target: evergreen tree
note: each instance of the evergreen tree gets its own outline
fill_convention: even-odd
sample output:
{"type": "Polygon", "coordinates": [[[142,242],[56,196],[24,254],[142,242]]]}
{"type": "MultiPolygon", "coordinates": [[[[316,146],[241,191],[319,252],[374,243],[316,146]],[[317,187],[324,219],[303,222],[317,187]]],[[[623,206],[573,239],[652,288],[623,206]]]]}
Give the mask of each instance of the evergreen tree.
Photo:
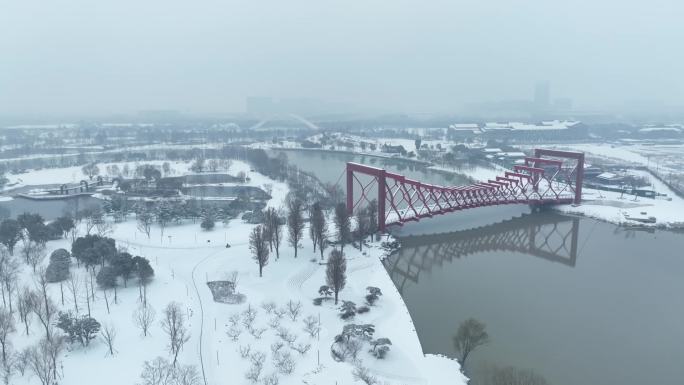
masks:
{"type": "Polygon", "coordinates": [[[324,255],[324,251],[327,245],[328,230],[326,218],[321,206],[320,202],[316,202],[312,207],[311,220],[310,219],[311,224],[310,225],[315,237],[316,242],[318,245],[319,250],[322,260],[324,255]]]}
{"type": "Polygon", "coordinates": [[[346,284],[346,259],[342,251],[336,250],[332,250],[329,256],[326,272],[326,280],[327,286],[335,293],[335,304],[338,304],[338,295],[341,290],[343,290],[346,284]]]}
{"type": "Polygon", "coordinates": [[[337,231],[338,241],[343,251],[345,244],[350,237],[351,229],[351,224],[349,216],[346,205],[343,203],[338,203],[335,208],[335,224],[337,231]]]}
{"type": "Polygon", "coordinates": [[[303,238],[304,222],[302,211],[303,206],[301,201],[294,197],[288,200],[288,217],[287,221],[288,231],[288,238],[289,242],[293,247],[295,251],[295,259],[297,256],[297,251],[303,238]]]}
{"type": "Polygon", "coordinates": [[[0,224],[0,243],[6,246],[10,254],[13,255],[15,245],[22,237],[22,229],[18,221],[13,219],[4,219],[0,224]]]}

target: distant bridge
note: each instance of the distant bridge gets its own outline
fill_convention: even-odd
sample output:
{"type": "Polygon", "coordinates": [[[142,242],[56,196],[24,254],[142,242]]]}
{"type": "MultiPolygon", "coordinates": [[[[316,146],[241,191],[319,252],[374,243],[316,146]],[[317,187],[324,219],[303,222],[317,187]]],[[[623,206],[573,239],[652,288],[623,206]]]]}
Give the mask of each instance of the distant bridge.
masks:
{"type": "Polygon", "coordinates": [[[487,206],[507,204],[530,204],[534,205],[580,203],[581,199],[584,168],[584,153],[539,149],[535,149],[533,157],[526,157],[523,164],[514,166],[512,171],[507,171],[493,179],[465,186],[441,186],[424,183],[382,169],[351,162],[346,165],[347,209],[350,214],[361,206],[369,203],[373,200],[377,201],[379,230],[384,231],[386,226],[414,221],[455,211],[487,206]],[[355,199],[355,188],[359,195],[355,199]]]}
{"type": "Polygon", "coordinates": [[[401,247],[400,251],[391,255],[383,262],[400,292],[402,292],[408,282],[418,283],[420,272],[429,272],[435,267],[440,268],[446,263],[452,263],[457,259],[485,252],[506,252],[526,254],[570,267],[575,267],[578,253],[579,218],[565,216],[554,213],[546,213],[543,215],[535,216],[533,220],[526,215],[490,225],[452,233],[423,235],[400,238],[401,247]]]}

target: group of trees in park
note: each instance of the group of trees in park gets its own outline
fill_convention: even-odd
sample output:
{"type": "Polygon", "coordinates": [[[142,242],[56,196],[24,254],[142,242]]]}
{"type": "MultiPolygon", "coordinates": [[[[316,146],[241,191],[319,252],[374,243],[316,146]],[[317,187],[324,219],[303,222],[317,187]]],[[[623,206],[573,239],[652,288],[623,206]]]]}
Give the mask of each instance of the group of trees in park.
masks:
{"type": "Polygon", "coordinates": [[[2,306],[0,310],[0,347],[2,351],[2,359],[0,363],[0,377],[4,383],[12,383],[11,378],[18,373],[23,374],[27,371],[31,371],[43,385],[52,385],[57,379],[57,361],[65,346],[65,337],[54,331],[57,313],[57,306],[48,292],[48,283],[67,278],[70,261],[69,253],[65,250],[53,253],[48,266],[44,268],[43,263],[46,256],[45,245],[53,233],[60,237],[67,233],[74,224],[62,218],[45,226],[43,218],[36,214],[20,214],[16,219],[6,219],[0,223],[0,262],[0,290],[2,294],[2,306]],[[31,330],[30,325],[35,319],[46,333],[34,344],[21,351],[14,351],[9,335],[21,331],[29,334],[31,330]],[[34,276],[32,284],[20,281],[22,260],[28,265],[34,276]],[[14,252],[19,243],[19,253],[14,252]]]}
{"type": "Polygon", "coordinates": [[[154,275],[154,271],[147,259],[140,256],[133,256],[125,251],[117,250],[115,240],[97,235],[86,235],[75,240],[72,245],[72,254],[79,265],[83,264],[89,273],[90,289],[91,295],[94,299],[94,288],[93,279],[103,291],[108,311],[109,311],[109,300],[107,290],[114,290],[114,303],[117,304],[117,288],[121,281],[126,288],[130,279],[137,278],[140,300],[146,304],[146,287],[154,275]]]}
{"type": "Polygon", "coordinates": [[[44,220],[39,214],[23,213],[15,219],[9,218],[3,220],[0,224],[0,243],[5,246],[10,255],[14,255],[15,247],[21,240],[22,244],[22,254],[28,258],[28,250],[35,247],[42,246],[49,240],[64,237],[75,227],[74,221],[68,217],[60,217],[46,225],[44,220]],[[27,250],[25,254],[24,250],[27,250]]]}
{"type": "Polygon", "coordinates": [[[283,233],[287,234],[287,240],[294,251],[294,258],[298,257],[298,250],[302,247],[306,222],[305,214],[308,215],[309,228],[308,230],[314,252],[319,252],[322,261],[325,251],[329,245],[339,246],[339,253],[343,253],[345,245],[356,240],[362,251],[365,238],[377,232],[377,202],[372,200],[367,207],[358,210],[354,218],[355,227],[352,231],[352,220],[344,203],[340,203],[334,206],[334,213],[333,222],[335,230],[334,234],[330,233],[326,213],[321,202],[315,202],[307,208],[302,200],[294,194],[289,194],[286,203],[286,212],[282,213],[271,207],[265,213],[263,223],[255,227],[250,234],[249,243],[252,254],[259,267],[261,277],[264,268],[268,263],[270,254],[275,252],[278,259],[283,233]],[[285,232],[281,229],[284,224],[286,228],[285,232]]]}
{"type": "MultiPolygon", "coordinates": [[[[167,160],[160,165],[150,164],[137,164],[133,171],[127,163],[122,167],[116,164],[110,164],[105,167],[104,172],[111,177],[116,178],[128,178],[130,177],[143,178],[148,181],[157,180],[157,181],[163,177],[161,176],[168,176],[172,172],[170,163],[167,160]]],[[[97,162],[89,162],[82,166],[81,170],[84,176],[88,177],[90,181],[95,177],[103,173],[97,162]]]]}
{"type": "MultiPolygon", "coordinates": [[[[62,248],[54,250],[45,264],[47,242],[53,234],[63,237],[74,233],[75,221],[68,217],[60,217],[46,225],[42,217],[36,214],[24,213],[13,219],[5,219],[0,224],[0,290],[2,297],[0,312],[0,382],[12,383],[11,377],[31,372],[43,385],[55,385],[59,379],[58,360],[67,345],[76,343],[86,348],[93,339],[100,337],[107,347],[110,354],[115,354],[114,343],[116,331],[112,325],[101,325],[91,314],[92,303],[97,300],[96,286],[102,289],[108,311],[110,310],[108,292],[114,289],[114,303],[117,303],[117,286],[126,286],[130,280],[137,279],[141,307],[146,308],[146,287],[154,275],[154,271],[147,259],[118,249],[114,240],[97,234],[88,234],[74,239],[70,251],[62,248]],[[15,352],[10,336],[18,331],[28,335],[35,331],[31,326],[35,321],[44,332],[35,344],[15,352]],[[22,259],[33,274],[33,283],[20,280],[22,270],[21,263],[22,259]],[[48,293],[50,284],[60,284],[56,300],[48,293]],[[80,274],[76,267],[81,267],[85,270],[80,274]]],[[[154,310],[150,308],[142,312],[140,319],[151,321],[154,310]]],[[[179,321],[175,320],[174,335],[178,335],[179,321]]],[[[182,347],[182,342],[174,345],[182,347]]]]}

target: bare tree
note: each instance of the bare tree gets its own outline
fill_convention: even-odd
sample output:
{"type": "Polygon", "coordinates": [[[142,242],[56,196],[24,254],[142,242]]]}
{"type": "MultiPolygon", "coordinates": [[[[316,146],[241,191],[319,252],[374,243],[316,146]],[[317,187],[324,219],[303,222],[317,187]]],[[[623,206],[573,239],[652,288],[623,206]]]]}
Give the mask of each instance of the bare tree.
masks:
{"type": "Polygon", "coordinates": [[[259,225],[254,228],[251,233],[249,239],[249,247],[253,255],[253,258],[257,263],[259,267],[259,272],[261,278],[262,276],[263,267],[268,264],[269,256],[269,250],[265,232],[263,226],[259,225]]]}
{"type": "Polygon", "coordinates": [[[18,312],[20,317],[20,321],[24,323],[27,336],[29,333],[29,325],[30,321],[29,318],[30,314],[33,310],[33,306],[37,301],[37,294],[27,287],[23,287],[21,291],[18,296],[17,304],[18,312]]]}
{"type": "MultiPolygon", "coordinates": [[[[322,260],[324,255],[324,251],[327,245],[328,231],[327,222],[321,206],[319,202],[316,202],[312,207],[310,224],[315,241],[314,242],[318,244],[320,254],[322,260]]],[[[315,251],[315,245],[314,247],[314,253],[315,251]]]]}
{"type": "Polygon", "coordinates": [[[337,230],[338,240],[340,244],[342,251],[345,244],[350,237],[351,229],[351,225],[349,216],[346,205],[343,203],[338,203],[335,208],[335,226],[337,230]]]}
{"type": "Polygon", "coordinates": [[[185,365],[172,366],[166,359],[159,357],[150,362],[148,361],[144,362],[143,370],[141,374],[141,385],[200,385],[200,379],[199,374],[195,366],[185,365]]]}
{"type": "Polygon", "coordinates": [[[20,268],[20,262],[9,254],[5,249],[0,249],[0,284],[2,292],[3,301],[3,305],[9,308],[10,313],[13,313],[12,304],[12,293],[14,290],[20,268]]]}
{"type": "Polygon", "coordinates": [[[191,365],[178,365],[174,370],[175,384],[180,385],[200,385],[200,377],[196,367],[191,365]]]}
{"type": "Polygon", "coordinates": [[[99,167],[98,169],[97,163],[90,163],[85,165],[82,168],[82,172],[86,177],[87,175],[90,180],[92,180],[94,176],[98,175],[100,172],[99,167]]]}
{"type": "Polygon", "coordinates": [[[117,334],[116,330],[113,325],[105,325],[101,332],[101,337],[107,345],[110,355],[114,355],[115,350],[113,346],[117,334]]]}
{"type": "Polygon", "coordinates": [[[454,338],[454,346],[461,356],[459,361],[462,366],[465,366],[466,359],[474,349],[489,342],[489,338],[488,334],[485,330],[485,324],[473,318],[469,318],[462,322],[459,327],[456,335],[454,338]]]}
{"type": "Polygon", "coordinates": [[[279,247],[281,243],[282,239],[282,224],[280,221],[280,216],[278,212],[275,208],[270,208],[265,212],[265,217],[264,224],[266,228],[268,236],[269,245],[272,251],[274,248],[276,252],[276,258],[279,258],[279,247]]]}
{"type": "Polygon", "coordinates": [[[29,350],[29,366],[34,374],[38,377],[42,385],[55,385],[57,378],[57,362],[58,358],[65,346],[65,340],[62,338],[55,338],[51,340],[45,338],[40,340],[40,342],[29,350]]]}
{"type": "Polygon", "coordinates": [[[79,296],[80,280],[78,275],[74,273],[70,273],[67,282],[67,290],[71,293],[75,314],[79,314],[79,306],[78,308],[79,296]]]}
{"type": "Polygon", "coordinates": [[[164,318],[161,322],[163,330],[167,333],[169,340],[168,350],[173,357],[173,366],[175,366],[177,362],[177,358],[185,343],[190,339],[190,335],[185,323],[185,315],[182,310],[180,304],[171,301],[164,310],[164,318]]]}
{"type": "Polygon", "coordinates": [[[44,260],[46,256],[45,249],[45,245],[43,244],[33,242],[29,242],[22,248],[22,254],[26,260],[28,264],[32,267],[34,274],[38,265],[44,260]]]}
{"type": "Polygon", "coordinates": [[[9,338],[9,334],[10,334],[16,331],[13,317],[11,313],[5,309],[0,309],[0,346],[2,350],[2,362],[4,367],[8,367],[8,359],[7,355],[10,344],[9,338]]]}
{"type": "Polygon", "coordinates": [[[53,375],[51,356],[49,350],[49,341],[46,339],[42,339],[39,343],[28,351],[28,358],[29,366],[34,375],[38,378],[42,385],[52,385],[56,379],[53,375]]]}
{"type": "Polygon", "coordinates": [[[172,380],[172,373],[169,362],[161,357],[157,357],[156,359],[150,362],[145,360],[143,367],[143,370],[141,374],[141,385],[161,385],[170,384],[172,380]]]}
{"type": "Polygon", "coordinates": [[[303,237],[304,223],[302,212],[302,202],[297,198],[293,197],[288,200],[288,216],[287,220],[288,232],[288,241],[295,251],[295,259],[297,256],[297,251],[300,246],[301,241],[303,237]]]}
{"type": "Polygon", "coordinates": [[[85,209],[80,212],[80,216],[82,217],[85,227],[85,231],[87,235],[91,234],[92,230],[96,228],[97,224],[103,222],[104,220],[103,216],[104,214],[98,206],[92,207],[92,206],[85,209]]]}
{"type": "Polygon", "coordinates": [[[145,337],[148,335],[149,329],[155,318],[155,311],[151,305],[147,304],[147,305],[142,304],[133,312],[133,319],[135,324],[143,333],[145,337]]]}
{"type": "Polygon", "coordinates": [[[321,328],[319,320],[315,317],[311,315],[310,315],[303,319],[304,327],[304,331],[306,331],[312,338],[316,336],[320,331],[321,328]]]}
{"type": "Polygon", "coordinates": [[[287,307],[288,313],[292,321],[296,321],[300,313],[301,313],[302,305],[301,301],[299,301],[295,302],[291,300],[287,303],[287,307]]]}
{"type": "Polygon", "coordinates": [[[100,237],[104,237],[108,235],[113,232],[114,228],[113,224],[107,221],[105,217],[101,216],[95,223],[96,232],[100,237]]]}
{"type": "Polygon", "coordinates": [[[136,212],[137,229],[147,235],[148,240],[150,237],[151,227],[154,221],[154,215],[150,210],[146,208],[142,208],[139,212],[136,212]]]}
{"type": "Polygon", "coordinates": [[[346,259],[342,251],[334,249],[329,255],[326,272],[326,283],[333,291],[335,295],[335,304],[338,304],[338,293],[346,286],[346,259]]]}
{"type": "Polygon", "coordinates": [[[29,365],[30,348],[26,348],[14,354],[13,362],[14,360],[14,367],[18,370],[21,376],[24,376],[25,372],[29,365]]]}
{"type": "Polygon", "coordinates": [[[35,301],[32,305],[32,309],[45,329],[46,333],[46,339],[51,342],[51,330],[52,320],[57,311],[56,306],[49,295],[47,289],[48,282],[46,276],[44,267],[36,273],[34,280],[37,288],[37,296],[34,297],[35,301]]]}

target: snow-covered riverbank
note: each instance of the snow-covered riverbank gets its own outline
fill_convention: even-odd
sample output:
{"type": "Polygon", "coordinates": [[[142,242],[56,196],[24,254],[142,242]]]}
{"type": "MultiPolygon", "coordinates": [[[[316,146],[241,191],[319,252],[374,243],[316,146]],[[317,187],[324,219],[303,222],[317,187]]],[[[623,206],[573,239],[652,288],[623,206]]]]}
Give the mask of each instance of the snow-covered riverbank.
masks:
{"type": "MultiPolygon", "coordinates": [[[[339,307],[326,300],[321,307],[313,304],[320,286],[325,284],[325,266],[319,263],[320,256],[306,238],[295,259],[293,249],[283,241],[279,258],[272,254],[261,278],[248,246],[248,235],[254,226],[235,219],[203,232],[197,222],[166,226],[163,233],[154,225],[149,238],[138,230],[135,220],[115,224],[110,236],[116,240],[118,247],[150,259],[156,276],[147,289],[148,302],[158,313],[149,336],[143,338],[131,319],[139,303],[139,290],[134,282],[119,287],[117,304],[112,303],[112,293],[108,292],[110,309],[108,313],[102,290],[96,290],[94,303],[90,303],[92,316],[103,325],[116,327],[115,354],[111,357],[104,342],[98,339],[86,348],[74,345],[59,359],[60,385],[102,383],[103,379],[115,379],[117,383],[137,384],[144,360],[149,362],[158,356],[167,357],[167,338],[159,325],[164,307],[171,301],[179,302],[188,316],[191,338],[179,356],[179,361],[185,365],[196,365],[207,384],[250,383],[244,376],[251,366],[249,358],[243,358],[241,352],[248,348],[265,354],[263,376],[274,374],[279,377],[279,384],[296,384],[355,383],[351,362],[337,362],[331,357],[330,346],[346,324],[374,324],[375,338],[384,337],[392,341],[391,349],[385,359],[380,360],[370,354],[370,345],[366,344],[358,355],[363,367],[383,384],[466,384],[457,362],[444,357],[424,356],[410,316],[399,293],[382,265],[381,259],[385,252],[378,241],[369,244],[362,252],[348,245],[344,250],[347,257],[347,283],[339,298],[363,306],[367,286],[379,287],[384,294],[368,313],[356,315],[353,320],[343,321],[339,316],[339,307]],[[233,305],[214,302],[206,281],[226,280],[235,271],[238,277],[237,291],[245,296],[244,303],[233,305]],[[309,349],[301,354],[286,344],[283,349],[289,353],[294,363],[293,373],[285,374],[276,369],[272,345],[282,341],[281,327],[297,340],[290,346],[309,349]],[[228,337],[231,316],[244,313],[249,307],[257,311],[254,328],[263,331],[258,337],[242,326],[238,338],[228,337]],[[272,302],[283,310],[290,301],[301,304],[301,312],[294,321],[287,314],[275,321],[276,316],[267,312],[261,305],[272,302]],[[321,335],[313,337],[304,332],[304,320],[308,315],[321,320],[321,335]]],[[[270,187],[273,197],[268,205],[281,208],[288,186],[250,171],[251,184],[270,187]]],[[[35,319],[27,337],[20,326],[10,338],[16,351],[35,343],[44,330],[35,319]]],[[[60,285],[51,283],[49,290],[59,309],[66,311],[75,309],[74,303],[67,294],[62,305],[60,285]]],[[[28,371],[23,376],[16,374],[10,382],[17,385],[38,384],[38,379],[28,371]]],[[[69,240],[48,241],[47,254],[59,248],[72,249],[69,240]]],[[[30,285],[33,279],[30,267],[21,264],[21,285],[30,285]]],[[[71,271],[86,281],[87,274],[83,267],[72,266],[71,271]]],[[[85,310],[85,300],[83,293],[76,299],[81,315],[85,310]]],[[[234,162],[231,171],[249,169],[243,162],[234,162]]]]}

